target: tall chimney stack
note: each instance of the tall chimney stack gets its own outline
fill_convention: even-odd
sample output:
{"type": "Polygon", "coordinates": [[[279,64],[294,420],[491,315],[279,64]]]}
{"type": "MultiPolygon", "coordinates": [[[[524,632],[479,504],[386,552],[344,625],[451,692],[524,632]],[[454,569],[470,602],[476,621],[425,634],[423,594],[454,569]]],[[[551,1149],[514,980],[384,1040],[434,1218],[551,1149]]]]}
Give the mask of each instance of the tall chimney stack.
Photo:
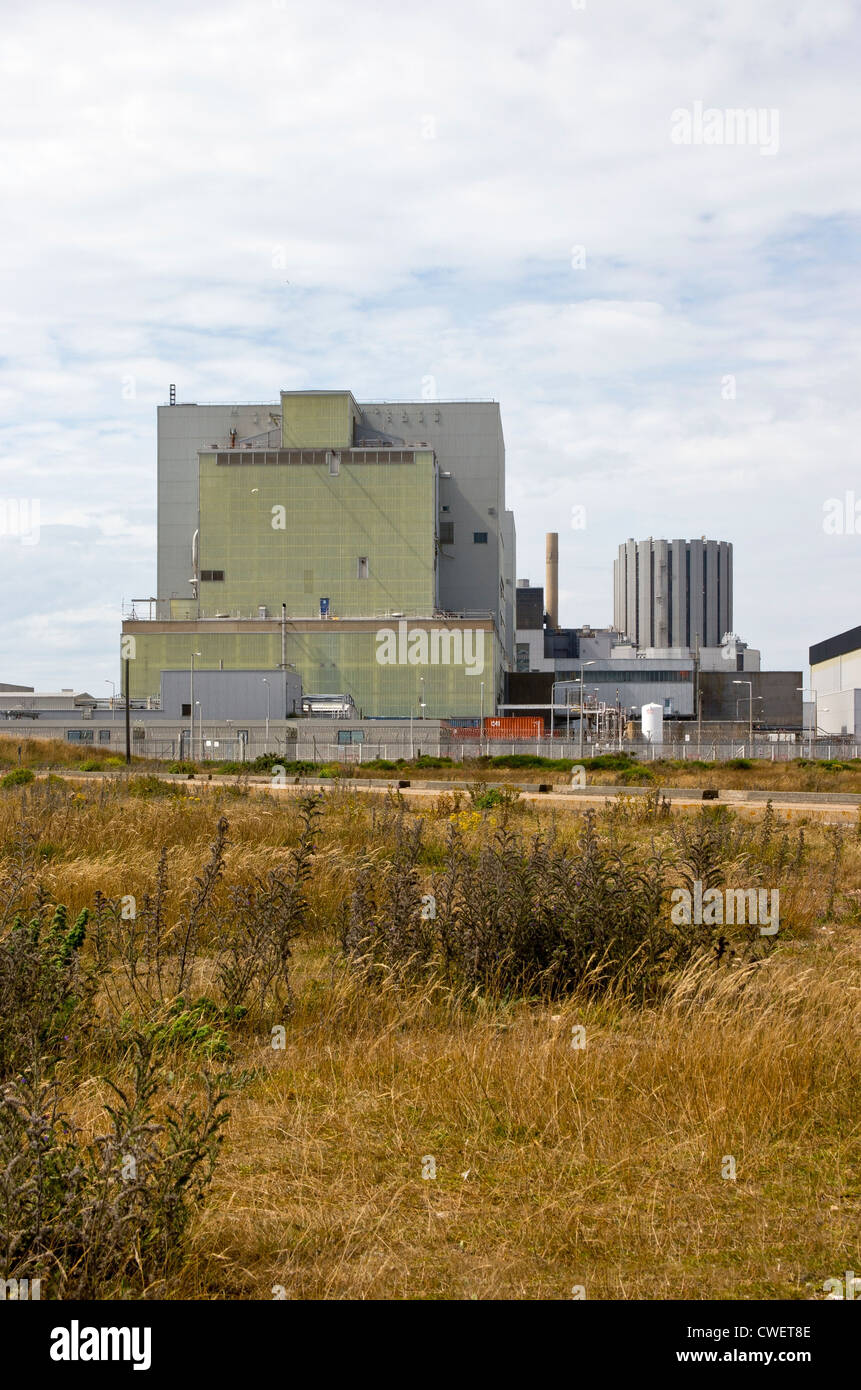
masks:
{"type": "Polygon", "coordinates": [[[553,629],[558,628],[558,533],[546,533],[546,556],[545,605],[549,620],[549,626],[553,629]]]}

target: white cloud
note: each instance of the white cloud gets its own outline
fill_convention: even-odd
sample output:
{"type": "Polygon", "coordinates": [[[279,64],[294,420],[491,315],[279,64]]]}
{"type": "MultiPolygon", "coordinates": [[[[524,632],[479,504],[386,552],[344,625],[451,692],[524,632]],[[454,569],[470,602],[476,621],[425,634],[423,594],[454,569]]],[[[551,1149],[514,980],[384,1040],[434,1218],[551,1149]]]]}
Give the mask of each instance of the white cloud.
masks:
{"type": "Polygon", "coordinates": [[[4,269],[0,274],[0,494],[42,498],[50,538],[29,552],[0,545],[0,577],[18,605],[0,648],[11,677],[64,686],[115,674],[119,598],[154,586],[155,410],[175,380],[182,400],[269,399],[283,386],[346,384],[364,398],[418,396],[423,375],[435,375],[441,395],[496,397],[502,404],[522,573],[541,573],[544,531],[558,523],[559,501],[588,505],[589,526],[562,539],[563,620],[607,620],[615,546],[628,535],[716,533],[735,542],[737,627],[776,664],[802,664],[807,643],[858,621],[845,546],[821,534],[821,502],[857,480],[858,283],[856,278],[859,24],[855,6],[834,0],[803,8],[786,0],[644,7],[633,0],[589,0],[582,11],[558,0],[413,6],[378,0],[371,9],[337,0],[186,3],[120,9],[101,1],[81,12],[61,3],[6,7],[0,63],[0,151],[4,172],[4,269]],[[767,160],[754,148],[673,146],[671,112],[699,100],[716,107],[778,109],[781,151],[767,160]],[[54,641],[58,595],[66,611],[88,614],[54,641]],[[586,247],[586,268],[571,269],[571,246],[586,247]],[[736,399],[720,395],[725,374],[736,376],[736,399]]]}

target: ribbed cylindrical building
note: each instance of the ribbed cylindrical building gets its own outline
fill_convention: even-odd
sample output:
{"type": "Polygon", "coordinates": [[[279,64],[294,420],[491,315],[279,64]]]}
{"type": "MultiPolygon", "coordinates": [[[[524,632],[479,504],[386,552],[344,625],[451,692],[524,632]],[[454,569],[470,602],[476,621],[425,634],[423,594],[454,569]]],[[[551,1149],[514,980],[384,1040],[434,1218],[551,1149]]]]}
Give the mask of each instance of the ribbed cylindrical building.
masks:
{"type": "Polygon", "coordinates": [[[638,542],[631,539],[621,545],[614,566],[614,626],[637,648],[662,648],[718,646],[733,626],[732,542],[705,540],[658,540],[651,538],[638,542]]]}

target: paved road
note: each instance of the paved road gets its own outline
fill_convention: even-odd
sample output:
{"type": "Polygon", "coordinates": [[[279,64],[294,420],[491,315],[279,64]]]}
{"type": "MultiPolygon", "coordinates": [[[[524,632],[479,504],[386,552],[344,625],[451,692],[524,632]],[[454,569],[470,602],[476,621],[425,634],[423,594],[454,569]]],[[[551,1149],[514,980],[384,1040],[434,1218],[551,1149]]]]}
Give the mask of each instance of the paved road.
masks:
{"type": "MultiPolygon", "coordinates": [[[[806,818],[832,824],[857,824],[861,807],[861,795],[849,797],[845,794],[823,794],[815,801],[794,799],[792,792],[770,794],[774,812],[783,820],[790,821],[806,818]]],[[[520,790],[521,800],[571,810],[603,807],[613,798],[626,797],[631,801],[642,800],[641,788],[609,787],[574,792],[561,785],[557,791],[520,790]]],[[[743,792],[721,791],[719,800],[702,802],[702,790],[661,788],[674,810],[695,811],[706,805],[726,805],[743,818],[757,819],[765,813],[769,793],[756,793],[758,800],[745,801],[743,792]]],[[[359,794],[382,795],[397,791],[408,802],[425,803],[445,793],[459,790],[466,795],[468,788],[464,781],[431,781],[401,788],[391,781],[361,779],[348,787],[359,794]]],[[[330,792],[338,783],[332,780],[278,783],[266,778],[251,778],[248,785],[271,794],[301,796],[313,791],[330,792]]],[[[191,779],[175,774],[161,774],[165,780],[193,785],[197,792],[214,788],[224,782],[235,783],[235,778],[209,778],[204,774],[191,779]]],[[[107,775],[99,772],[84,773],[59,770],[54,772],[37,772],[35,777],[60,776],[69,781],[84,783],[107,775]]],[[[515,790],[517,784],[487,782],[488,787],[497,786],[515,790]]]]}
{"type": "MultiPolygon", "coordinates": [[[[810,818],[832,824],[857,824],[861,795],[854,804],[817,803],[794,801],[790,792],[783,797],[771,797],[773,810],[780,818],[788,821],[810,818]]],[[[577,811],[583,808],[599,809],[617,797],[626,795],[626,788],[609,788],[575,796],[566,790],[543,793],[521,791],[521,800],[577,811]]],[[[742,818],[758,819],[765,813],[767,801],[750,802],[727,800],[703,802],[701,793],[687,797],[677,789],[669,800],[673,810],[696,811],[705,806],[727,805],[742,818]]],[[[414,786],[400,789],[363,780],[360,787],[352,785],[350,790],[381,795],[397,790],[407,801],[426,802],[445,793],[439,786],[429,787],[414,786]]],[[[281,794],[302,795],[316,789],[322,791],[331,790],[333,784],[329,780],[318,783],[288,784],[262,784],[262,789],[281,794]]],[[[450,783],[446,789],[466,791],[464,783],[450,783]]]]}

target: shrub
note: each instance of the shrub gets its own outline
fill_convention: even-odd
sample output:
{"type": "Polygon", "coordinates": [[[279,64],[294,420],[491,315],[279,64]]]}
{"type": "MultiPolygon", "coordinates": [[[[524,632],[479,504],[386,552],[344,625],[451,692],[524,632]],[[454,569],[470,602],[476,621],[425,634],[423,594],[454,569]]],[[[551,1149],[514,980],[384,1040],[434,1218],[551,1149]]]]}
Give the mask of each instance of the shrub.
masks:
{"type": "Polygon", "coordinates": [[[191,761],[173,761],[167,766],[167,771],[172,774],[195,774],[198,770],[197,765],[191,761]]]}
{"type": "Polygon", "coordinates": [[[476,783],[468,788],[473,808],[480,811],[491,810],[499,807],[510,808],[518,803],[520,799],[520,792],[516,789],[489,787],[482,783],[476,783]]]}
{"type": "Polygon", "coordinates": [[[162,849],[153,888],[142,896],[133,919],[125,920],[117,902],[96,893],[92,930],[99,969],[108,970],[120,966],[139,1009],[151,1020],[157,1042],[185,1042],[212,1055],[226,1055],[227,1040],[216,1038],[217,1026],[238,1022],[254,1005],[258,1016],[268,1009],[283,1017],[292,1003],[289,978],[291,943],[307,919],[309,907],[305,894],[317,831],[318,798],[310,797],[301,802],[302,829],[288,869],[280,867],[227,887],[226,894],[217,893],[223,874],[229,821],[220,817],[208,859],[173,914],[169,913],[170,891],[167,851],[162,849]],[[186,1001],[199,957],[200,941],[216,936],[218,945],[217,976],[221,999],[186,1001]]]}
{"type": "Polygon", "coordinates": [[[11,788],[28,784],[34,781],[34,774],[29,768],[16,768],[15,770],[4,775],[0,784],[5,788],[11,788]]]}
{"type": "Polygon", "coordinates": [[[749,770],[754,766],[753,761],[747,758],[741,757],[728,759],[725,765],[728,769],[737,770],[749,770]]]}
{"type": "Polygon", "coordinates": [[[304,798],[301,804],[302,828],[289,873],[279,869],[269,871],[265,878],[255,875],[250,882],[232,886],[229,892],[229,908],[220,918],[219,931],[224,951],[217,975],[226,1007],[235,1017],[240,1010],[244,1014],[253,1002],[259,1015],[274,1007],[283,1017],[292,1005],[289,970],[293,942],[307,921],[309,905],[304,892],[311,873],[312,858],[318,830],[319,797],[304,798]]]}
{"type": "Polygon", "coordinates": [[[486,759],[490,766],[504,768],[543,768],[548,767],[569,770],[571,765],[570,760],[546,758],[535,754],[510,754],[494,756],[486,759]]]}
{"type": "Polygon", "coordinates": [[[186,796],[186,791],[183,786],[167,782],[153,773],[128,779],[128,795],[141,798],[152,797],[169,797],[186,796]]]}
{"type": "Polygon", "coordinates": [[[158,1053],[179,1046],[190,1055],[226,1061],[232,1053],[225,1027],[240,1022],[248,1011],[241,1007],[224,1007],[205,996],[188,1005],[181,995],[168,1008],[165,1015],[151,1020],[144,1031],[158,1053]]]}
{"type": "Polygon", "coordinates": [[[421,822],[410,825],[403,815],[385,828],[385,841],[393,846],[387,861],[369,857],[361,867],[340,937],[345,959],[369,979],[440,977],[459,992],[509,997],[533,993],[557,996],[579,991],[597,997],[613,990],[642,1003],[660,998],[676,974],[694,960],[757,959],[774,948],[774,942],[760,937],[755,927],[674,922],[668,895],[672,884],[716,886],[749,860],[755,861],[747,875],[757,881],[758,863],[789,862],[789,844],[772,847],[773,835],[738,824],[727,810],[702,811],[696,821],[669,822],[667,805],[656,788],[636,810],[635,821],[666,821],[677,844],[677,863],[656,848],[644,859],[641,842],[618,845],[619,817],[612,818],[610,840],[598,836],[594,812],[586,812],[575,852],[557,842],[555,832],[526,839],[503,828],[470,852],[459,828],[464,815],[451,822],[445,860],[427,892],[419,871],[423,858],[421,822]]]}
{"type": "Polygon", "coordinates": [[[64,1112],[59,1085],[45,1079],[37,1063],[0,1090],[0,1266],[6,1278],[42,1278],[52,1298],[75,1299],[152,1296],[154,1284],[164,1282],[183,1259],[189,1218],[210,1182],[224,1121],[226,1090],[207,1075],[205,1102],[157,1107],[161,1088],[149,1039],[137,1037],[131,1085],[123,1089],[109,1082],[118,1099],[105,1108],[110,1122],[106,1131],[87,1143],[64,1112]]]}
{"type": "Polygon", "coordinates": [[[20,914],[16,916],[10,930],[0,940],[0,1081],[43,1053],[60,1051],[61,1039],[83,1020],[82,1006],[91,995],[92,977],[81,967],[80,954],[90,913],[85,909],[69,926],[66,907],[58,904],[51,915],[49,906],[41,901],[29,921],[25,921],[20,914]]]}
{"type": "Polygon", "coordinates": [[[648,784],[655,781],[655,774],[648,766],[637,766],[625,768],[620,775],[621,784],[628,785],[648,784]]]}
{"type": "Polygon", "coordinates": [[[602,769],[610,771],[622,771],[638,767],[637,760],[630,755],[625,753],[600,754],[588,760],[589,770],[602,769]]]}
{"type": "Polygon", "coordinates": [[[674,934],[663,904],[663,864],[654,856],[644,865],[611,852],[598,841],[592,813],[587,813],[577,855],[571,855],[540,835],[528,842],[503,830],[473,858],[453,825],[450,831],[446,866],[433,882],[434,915],[428,915],[419,874],[420,826],[399,825],[394,836],[395,850],[384,870],[375,872],[368,863],[360,874],[341,941],[348,960],[373,977],[385,970],[408,976],[433,968],[457,988],[510,994],[538,990],[556,995],[579,987],[596,994],[615,984],[644,995],[656,990],[674,934]]]}

